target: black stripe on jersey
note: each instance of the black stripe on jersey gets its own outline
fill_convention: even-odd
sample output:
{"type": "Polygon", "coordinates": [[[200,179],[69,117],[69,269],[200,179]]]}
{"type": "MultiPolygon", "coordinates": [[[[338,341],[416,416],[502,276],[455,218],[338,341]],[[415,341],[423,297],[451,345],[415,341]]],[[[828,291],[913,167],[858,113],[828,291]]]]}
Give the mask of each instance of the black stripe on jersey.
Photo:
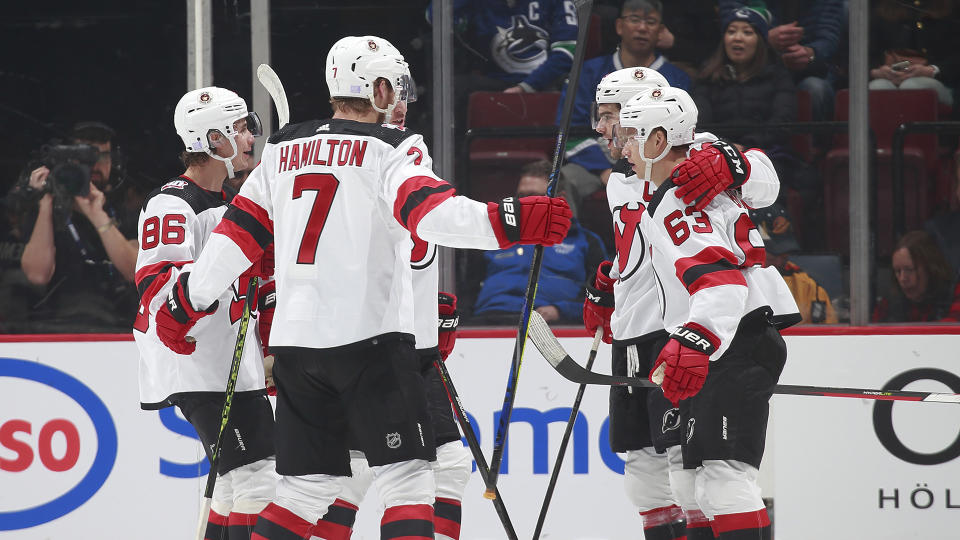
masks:
{"type": "Polygon", "coordinates": [[[461,506],[437,500],[434,505],[434,513],[436,517],[438,517],[459,523],[461,522],[462,511],[461,506]]]}
{"type": "Polygon", "coordinates": [[[423,519],[404,519],[398,521],[390,522],[381,524],[381,538],[405,538],[409,537],[418,538],[434,538],[434,531],[433,522],[423,519]]]}
{"type": "Polygon", "coordinates": [[[341,119],[328,119],[326,120],[313,120],[296,124],[289,124],[272,135],[267,141],[272,144],[276,144],[301,138],[313,137],[319,134],[324,135],[335,134],[357,135],[377,138],[397,148],[406,138],[415,135],[414,131],[395,127],[390,127],[382,124],[361,122],[341,119]]]}
{"type": "Polygon", "coordinates": [[[654,216],[656,209],[668,191],[677,185],[673,183],[672,178],[668,178],[657,189],[647,207],[647,211],[650,216],[654,216]]]}
{"type": "Polygon", "coordinates": [[[163,186],[154,190],[144,199],[141,210],[146,209],[147,205],[152,198],[158,195],[169,195],[181,198],[190,206],[194,213],[198,215],[205,210],[226,205],[227,203],[219,193],[215,193],[204,189],[193,182],[180,177],[176,177],[167,181],[164,186],[174,181],[180,181],[185,183],[180,187],[169,187],[163,190],[163,186]]]}
{"type": "Polygon", "coordinates": [[[628,177],[635,174],[633,170],[632,166],[626,158],[622,158],[613,165],[612,171],[614,173],[622,173],[626,177],[628,177]]]}
{"type": "Polygon", "coordinates": [[[160,275],[166,272],[173,265],[172,263],[162,266],[158,272],[152,275],[146,277],[137,285],[138,295],[142,298],[144,294],[149,287],[152,282],[160,275]]]}
{"type": "Polygon", "coordinates": [[[303,537],[261,515],[258,519],[253,532],[263,538],[269,538],[273,540],[303,540],[303,537]]]}
{"type": "Polygon", "coordinates": [[[328,509],[327,513],[323,515],[323,520],[335,524],[343,526],[347,528],[352,528],[355,522],[357,511],[350,508],[343,507],[336,504],[331,504],[328,509]]]}
{"type": "Polygon", "coordinates": [[[227,527],[208,520],[204,538],[206,540],[219,540],[227,538],[227,527]]]}
{"type": "Polygon", "coordinates": [[[265,249],[269,244],[273,242],[273,236],[266,227],[262,224],[253,216],[247,212],[234,206],[230,206],[224,214],[222,219],[231,221],[235,223],[241,228],[249,233],[261,248],[265,249]]]}
{"type": "Polygon", "coordinates": [[[403,223],[407,224],[410,213],[414,211],[417,207],[432,195],[445,192],[454,189],[453,185],[446,184],[438,186],[424,186],[409,194],[400,210],[400,218],[403,223]]]}
{"type": "Polygon", "coordinates": [[[738,267],[726,259],[718,259],[716,262],[696,265],[689,268],[684,272],[681,278],[688,291],[698,279],[710,273],[733,270],[738,270],[738,267]]]}

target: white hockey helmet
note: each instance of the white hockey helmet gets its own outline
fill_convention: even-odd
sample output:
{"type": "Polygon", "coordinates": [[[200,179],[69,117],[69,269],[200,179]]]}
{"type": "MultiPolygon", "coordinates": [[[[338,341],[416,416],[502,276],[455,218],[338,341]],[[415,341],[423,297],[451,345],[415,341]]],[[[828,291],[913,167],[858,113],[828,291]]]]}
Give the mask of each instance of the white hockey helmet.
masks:
{"type": "Polygon", "coordinates": [[[255,136],[261,135],[262,131],[260,120],[256,112],[248,111],[246,102],[234,92],[223,88],[210,86],[190,91],[181,98],[175,107],[174,118],[175,129],[183,141],[187,152],[203,152],[225,163],[230,177],[234,176],[231,160],[236,156],[238,151],[235,138],[238,133],[235,127],[238,121],[245,120],[247,129],[255,136]],[[210,137],[216,133],[221,134],[220,140],[229,141],[233,151],[229,157],[218,156],[213,149],[218,143],[210,137]]]}
{"type": "Polygon", "coordinates": [[[598,104],[618,104],[622,107],[630,99],[643,90],[654,87],[670,87],[666,78],[654,69],[642,67],[634,67],[621,69],[607,74],[601,80],[596,89],[595,101],[592,108],[592,127],[597,128],[599,121],[598,104]]]}
{"type": "Polygon", "coordinates": [[[417,100],[416,87],[403,56],[388,40],[375,36],[349,36],[341,39],[332,46],[327,57],[325,75],[331,98],[366,98],[378,112],[386,113],[388,123],[394,107],[400,102],[410,103],[417,100]],[[374,82],[381,77],[388,80],[394,91],[394,101],[384,109],[377,107],[374,96],[374,82]]]}
{"type": "Polygon", "coordinates": [[[620,123],[615,130],[614,143],[618,148],[623,148],[631,138],[639,142],[639,156],[647,163],[645,176],[649,179],[652,164],[664,158],[673,146],[688,144],[694,141],[698,110],[693,100],[687,92],[679,88],[669,87],[657,87],[640,92],[620,108],[620,123]],[[652,159],[646,157],[643,151],[645,141],[658,127],[666,131],[667,146],[659,156],[652,159]]]}

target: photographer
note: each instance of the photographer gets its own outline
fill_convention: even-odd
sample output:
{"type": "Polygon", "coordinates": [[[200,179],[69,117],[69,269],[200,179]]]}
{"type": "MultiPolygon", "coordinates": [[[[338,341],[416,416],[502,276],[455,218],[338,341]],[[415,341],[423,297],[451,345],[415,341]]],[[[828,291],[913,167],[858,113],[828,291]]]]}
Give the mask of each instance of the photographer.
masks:
{"type": "Polygon", "coordinates": [[[111,179],[113,168],[112,129],[101,123],[90,122],[75,125],[70,144],[44,147],[39,166],[23,177],[15,190],[20,192],[21,226],[28,240],[21,258],[21,268],[31,284],[46,287],[46,294],[30,315],[36,332],[128,332],[136,309],[136,294],[132,284],[137,253],[136,223],[122,223],[109,199],[119,193],[111,179]]]}

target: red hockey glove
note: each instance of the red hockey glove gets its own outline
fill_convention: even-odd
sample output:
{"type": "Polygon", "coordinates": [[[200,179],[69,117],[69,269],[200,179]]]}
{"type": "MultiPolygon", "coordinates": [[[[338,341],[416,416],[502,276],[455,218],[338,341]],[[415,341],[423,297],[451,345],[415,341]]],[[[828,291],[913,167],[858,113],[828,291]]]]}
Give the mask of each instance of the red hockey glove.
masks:
{"type": "Polygon", "coordinates": [[[499,203],[488,202],[488,215],[501,249],[518,244],[539,244],[547,246],[562,242],[570,228],[572,213],[564,198],[540,196],[529,196],[520,198],[512,197],[505,198],[499,203]]]}
{"type": "Polygon", "coordinates": [[[438,323],[438,346],[442,359],[445,361],[454,348],[456,340],[459,317],[456,308],[457,297],[451,293],[439,292],[438,297],[439,304],[438,307],[439,314],[438,323]]]}
{"type": "Polygon", "coordinates": [[[719,339],[711,332],[697,323],[688,323],[674,333],[661,350],[650,373],[649,380],[661,386],[665,397],[676,407],[680,401],[696,395],[703,386],[709,370],[709,356],[719,347],[719,339]]]}
{"type": "Polygon", "coordinates": [[[699,151],[692,153],[690,157],[675,168],[673,172],[673,183],[679,186],[675,195],[687,204],[694,204],[695,209],[702,210],[718,195],[726,190],[738,188],[748,180],[750,173],[750,166],[745,156],[734,145],[722,140],[718,140],[699,151]]]}
{"type": "Polygon", "coordinates": [[[264,250],[259,259],[255,260],[247,270],[241,274],[239,278],[242,284],[248,282],[250,278],[255,276],[259,278],[261,282],[273,276],[275,268],[275,257],[274,244],[270,243],[264,250]]]}
{"type": "Polygon", "coordinates": [[[275,311],[276,303],[276,281],[270,281],[263,284],[258,291],[258,329],[264,356],[268,355],[269,338],[275,311]]]}
{"type": "Polygon", "coordinates": [[[610,327],[610,320],[614,307],[614,296],[613,292],[615,280],[608,275],[613,266],[610,261],[604,261],[599,265],[593,287],[587,285],[586,296],[583,309],[583,318],[586,329],[593,335],[598,327],[603,327],[603,341],[608,344],[612,344],[612,331],[610,327]]]}
{"type": "Polygon", "coordinates": [[[187,334],[200,318],[214,313],[219,305],[217,300],[205,310],[195,310],[190,302],[187,281],[190,272],[185,272],[180,275],[169,294],[165,302],[156,313],[157,333],[160,340],[170,349],[179,354],[185,355],[192,354],[195,350],[195,342],[186,342],[187,334]]]}

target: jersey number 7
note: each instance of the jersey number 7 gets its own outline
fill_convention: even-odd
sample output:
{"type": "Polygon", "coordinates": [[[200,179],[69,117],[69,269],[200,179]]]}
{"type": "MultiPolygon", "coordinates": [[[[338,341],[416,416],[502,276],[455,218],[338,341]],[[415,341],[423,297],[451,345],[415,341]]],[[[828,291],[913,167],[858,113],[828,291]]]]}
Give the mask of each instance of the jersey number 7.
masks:
{"type": "Polygon", "coordinates": [[[340,182],[336,177],[328,173],[308,173],[298,175],[294,178],[293,189],[293,199],[299,199],[305,191],[316,191],[316,196],[301,241],[297,259],[297,264],[314,264],[319,238],[322,232],[340,182]]]}

